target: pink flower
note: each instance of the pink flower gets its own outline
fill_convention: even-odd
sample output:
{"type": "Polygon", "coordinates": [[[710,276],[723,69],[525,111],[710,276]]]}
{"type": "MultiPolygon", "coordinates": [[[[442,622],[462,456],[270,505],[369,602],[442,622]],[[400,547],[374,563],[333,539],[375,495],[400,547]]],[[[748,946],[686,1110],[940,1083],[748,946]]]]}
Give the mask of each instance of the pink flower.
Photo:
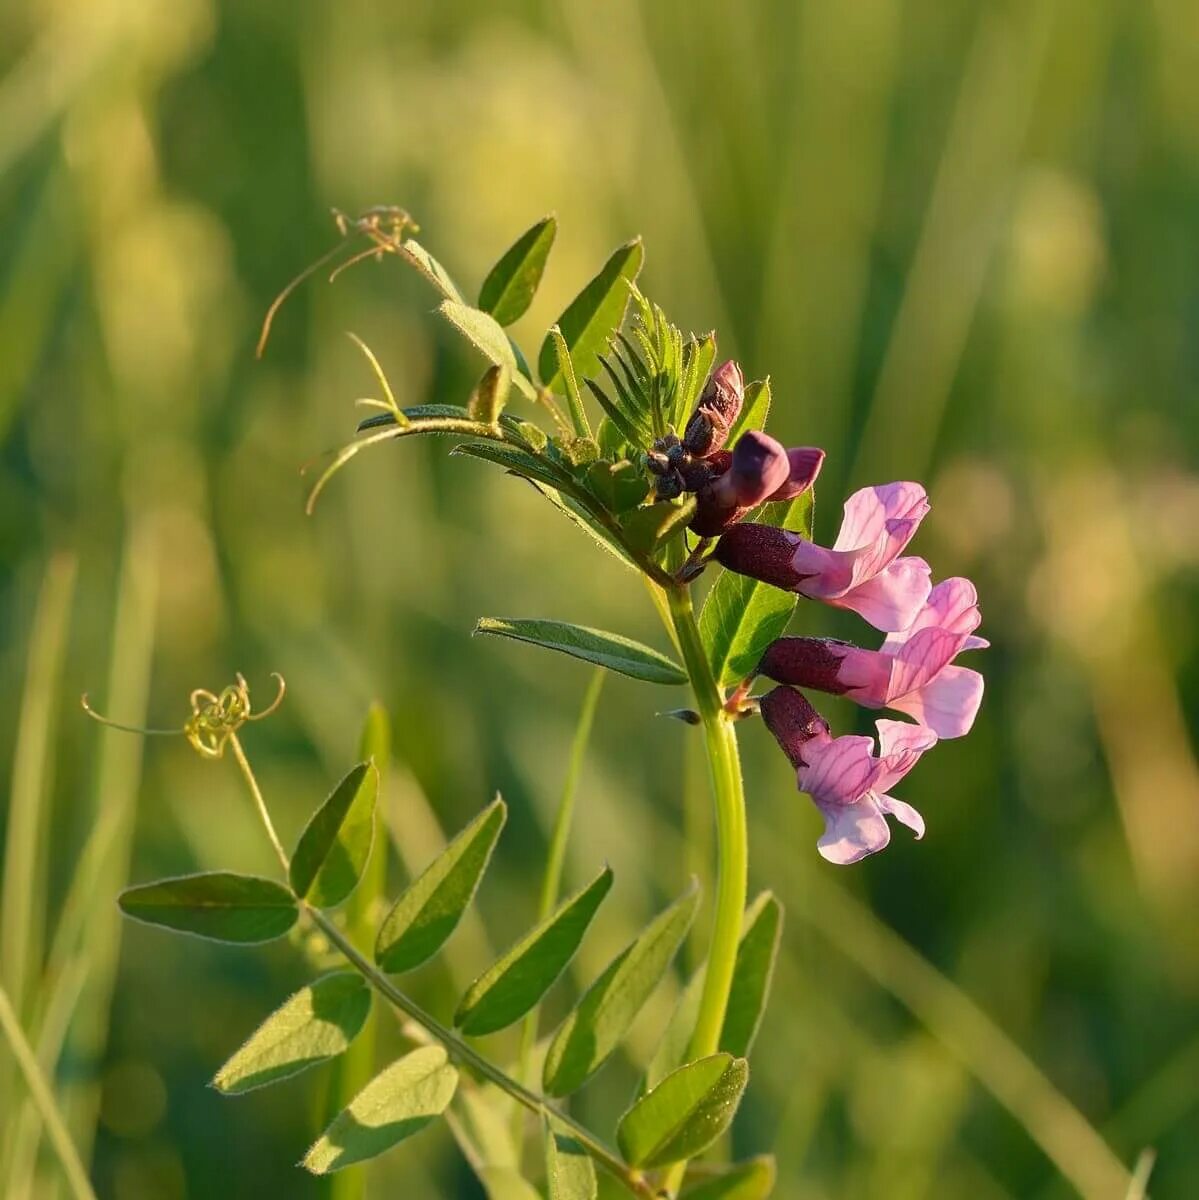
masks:
{"type": "Polygon", "coordinates": [[[825,819],[826,829],[818,843],[819,854],[832,863],[847,865],[887,847],[891,833],[884,814],[889,814],[914,831],[918,840],[925,834],[922,816],[913,808],[887,792],[914,767],[922,753],[937,742],[936,734],[926,727],[888,720],[877,720],[879,755],[873,755],[874,739],[856,735],[816,738],[804,747],[807,764],[796,771],[799,789],[809,794],[825,819]]]}
{"type": "Polygon", "coordinates": [[[920,557],[900,557],[929,507],[924,489],[916,483],[900,482],[859,490],[846,501],[841,529],[832,549],[821,547],[793,533],[765,525],[743,524],[733,527],[721,538],[714,555],[726,568],[837,607],[851,609],[883,632],[906,630],[926,602],[930,591],[930,566],[920,557]]]}
{"type": "MultiPolygon", "coordinates": [[[[690,524],[691,530],[705,537],[716,536],[738,521],[751,509],[765,502],[790,499],[810,488],[820,470],[825,456],[822,450],[806,447],[787,450],[778,441],[761,431],[751,430],[743,434],[737,441],[726,469],[698,491],[696,513],[690,524]]],[[[710,462],[718,461],[714,455],[710,462]]]]}
{"type": "Polygon", "coordinates": [[[981,619],[975,587],[961,577],[945,580],[932,589],[927,602],[908,629],[889,635],[877,652],[830,639],[780,638],[767,648],[757,672],[777,682],[815,688],[835,694],[845,694],[866,708],[894,708],[911,716],[944,739],[963,736],[972,727],[985,688],[982,676],[974,670],[952,665],[953,658],[963,650],[987,647],[986,640],[972,636],[981,619]]]}
{"type": "Polygon", "coordinates": [[[846,866],[886,847],[891,839],[886,814],[914,830],[918,839],[924,835],[924,821],[917,810],[889,795],[888,791],[913,768],[923,752],[937,743],[936,734],[926,727],[888,720],[877,720],[879,754],[874,755],[874,738],[854,735],[831,737],[827,726],[801,694],[788,687],[779,687],[761,699],[762,716],[797,769],[798,789],[809,794],[825,819],[825,832],[818,841],[818,852],[830,862],[846,866]]]}

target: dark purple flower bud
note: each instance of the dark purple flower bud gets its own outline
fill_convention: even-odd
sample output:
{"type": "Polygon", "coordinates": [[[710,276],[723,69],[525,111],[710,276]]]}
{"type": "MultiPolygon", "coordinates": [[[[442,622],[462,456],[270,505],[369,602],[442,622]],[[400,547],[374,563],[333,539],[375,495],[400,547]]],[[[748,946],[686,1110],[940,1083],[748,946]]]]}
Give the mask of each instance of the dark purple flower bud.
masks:
{"type": "Polygon", "coordinates": [[[689,460],[679,467],[679,474],[683,480],[686,492],[698,493],[721,473],[723,469],[727,469],[727,463],[723,468],[715,466],[715,455],[713,459],[689,460]]]}
{"type": "Polygon", "coordinates": [[[780,683],[812,688],[832,694],[842,694],[852,689],[867,686],[872,673],[867,653],[849,643],[832,639],[786,637],[778,639],[767,648],[757,668],[757,673],[780,683]]]}
{"type": "Polygon", "coordinates": [[[654,474],[660,476],[665,475],[671,471],[672,467],[667,454],[655,449],[646,453],[646,467],[654,474]]]}
{"type": "Polygon", "coordinates": [[[710,485],[718,497],[729,502],[730,506],[753,507],[762,502],[787,483],[790,471],[790,463],[785,448],[772,437],[760,431],[749,431],[741,436],[733,450],[731,464],[728,470],[710,485]]]}
{"type": "Polygon", "coordinates": [[[761,698],[760,709],[765,723],[793,765],[798,768],[806,765],[802,756],[803,745],[815,738],[829,736],[829,726],[801,693],[787,686],[780,686],[761,698]]]}
{"type": "Polygon", "coordinates": [[[697,511],[690,527],[702,536],[715,536],[733,524],[750,509],[761,503],[786,482],[790,469],[787,453],[780,443],[760,431],[750,431],[742,435],[733,451],[729,468],[699,493],[697,511]]]}
{"type": "Polygon", "coordinates": [[[698,458],[705,458],[724,447],[730,430],[740,413],[744,399],[744,378],[738,363],[730,360],[715,370],[708,381],[684,433],[683,443],[689,453],[698,458]]]}
{"type": "Polygon", "coordinates": [[[672,470],[659,478],[656,485],[655,493],[657,500],[669,500],[674,499],[683,494],[686,488],[682,474],[676,470],[672,470]]]}
{"type": "Polygon", "coordinates": [[[714,553],[714,558],[729,570],[757,579],[784,590],[794,590],[804,577],[795,568],[793,561],[797,549],[802,541],[799,535],[771,526],[754,523],[736,524],[722,535],[714,553]]]}
{"type": "Polygon", "coordinates": [[[788,477],[775,493],[767,497],[771,501],[783,501],[792,499],[806,491],[810,488],[819,474],[825,458],[825,452],[821,449],[813,447],[799,447],[787,450],[790,469],[788,477]]]}

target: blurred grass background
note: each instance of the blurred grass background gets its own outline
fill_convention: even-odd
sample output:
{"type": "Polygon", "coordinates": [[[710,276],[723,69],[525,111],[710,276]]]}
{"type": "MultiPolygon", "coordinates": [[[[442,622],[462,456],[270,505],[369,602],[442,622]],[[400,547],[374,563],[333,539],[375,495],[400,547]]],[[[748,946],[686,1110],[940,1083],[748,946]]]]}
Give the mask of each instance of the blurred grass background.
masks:
{"type": "MultiPolygon", "coordinates": [[[[467,636],[476,615],[551,615],[662,642],[642,589],[516,481],[414,442],[362,456],[305,519],[299,465],[346,438],[371,379],[343,329],[375,347],[403,403],[464,398],[478,368],[433,322],[431,294],[393,260],[306,285],[283,311],[264,362],[252,359],[260,315],[285,280],[333,243],[328,208],[403,203],[423,222],[422,240],[470,290],[517,233],[551,209],[562,224],[542,293],[516,332],[528,349],[615,243],[640,231],[649,251],[642,284],[684,327],[719,330],[721,351],[774,381],[776,435],[828,448],[817,532],[830,538],[846,490],[895,477],[927,480],[935,504],[916,545],[941,574],[970,574],[984,599],[988,696],[972,737],[940,747],[904,785],[930,832],[850,871],[830,869],[813,851],[818,822],[760,727],[745,728],[754,887],[774,887],[789,912],[783,959],[735,1149],[778,1154],[781,1198],[1110,1196],[1111,1167],[1087,1122],[1127,1166],[1155,1147],[1154,1197],[1199,1195],[1199,780],[1193,748],[1199,674],[1194,615],[1199,581],[1199,12],[1192,0],[792,3],[308,3],[11,0],[0,8],[0,746],[12,779],[5,829],[0,966],[104,1199],[331,1195],[293,1166],[322,1120],[327,1073],[230,1102],[203,1085],[256,1022],[306,976],[294,947],[244,953],[119,924],[112,897],[126,879],[219,866],[270,872],[270,858],[231,763],[203,763],[181,742],[109,734],[78,713],[81,691],[121,721],[180,724],[188,691],[246,673],[263,704],[273,669],[289,679],[285,709],[244,738],[288,842],[352,757],[368,702],[378,697],[396,721],[389,822],[410,871],[500,787],[513,816],[473,923],[414,986],[436,1008],[527,923],[587,668],[467,636]]],[[[603,693],[567,869],[573,887],[608,857],[618,885],[574,972],[586,978],[696,865],[682,847],[686,791],[703,788],[694,733],[652,717],[676,699],[616,678],[603,693]]],[[[373,1167],[368,1193],[415,1199],[482,1195],[443,1129],[406,1145],[373,1167]]],[[[22,1089],[0,1053],[5,1198],[61,1195],[53,1157],[34,1157],[22,1089]]],[[[588,1091],[581,1110],[610,1129],[636,1074],[621,1060],[588,1091]]],[[[664,995],[637,1025],[632,1056],[648,1054],[670,1003],[664,995]]],[[[809,606],[803,628],[863,635],[809,606]]],[[[830,703],[841,729],[860,718],[830,703]]]]}

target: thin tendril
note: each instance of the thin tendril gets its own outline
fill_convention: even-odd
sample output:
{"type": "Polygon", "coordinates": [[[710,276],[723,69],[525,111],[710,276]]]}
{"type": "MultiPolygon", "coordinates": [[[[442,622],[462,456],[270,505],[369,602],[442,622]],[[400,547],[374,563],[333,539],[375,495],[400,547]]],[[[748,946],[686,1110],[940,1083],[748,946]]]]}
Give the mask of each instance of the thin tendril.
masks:
{"type": "Polygon", "coordinates": [[[385,250],[383,245],[377,243],[361,251],[336,267],[329,276],[327,282],[331,284],[336,280],[338,276],[351,267],[368,258],[375,257],[380,261],[385,250]]]}
{"type": "Polygon", "coordinates": [[[200,688],[193,690],[189,698],[192,714],[179,729],[161,729],[137,727],[113,721],[93,709],[86,693],[81,699],[82,707],[87,714],[103,725],[126,732],[147,735],[183,735],[201,756],[213,759],[221,758],[227,743],[245,723],[260,720],[275,713],[284,698],[287,684],[279,673],[271,673],[277,684],[277,694],[266,708],[256,714],[252,711],[248,683],[239,672],[234,684],[227,686],[219,694],[200,688]]]}
{"type": "Polygon", "coordinates": [[[274,299],[267,311],[256,347],[255,355],[259,360],[263,356],[276,314],[293,291],[303,282],[325,265],[344,249],[344,243],[339,243],[311,264],[292,279],[274,299]]]}
{"type": "Polygon", "coordinates": [[[87,692],[81,696],[81,706],[84,712],[102,725],[121,731],[137,734],[156,736],[177,736],[182,735],[184,731],[180,728],[166,729],[139,727],[121,723],[104,716],[92,707],[87,692]]]}

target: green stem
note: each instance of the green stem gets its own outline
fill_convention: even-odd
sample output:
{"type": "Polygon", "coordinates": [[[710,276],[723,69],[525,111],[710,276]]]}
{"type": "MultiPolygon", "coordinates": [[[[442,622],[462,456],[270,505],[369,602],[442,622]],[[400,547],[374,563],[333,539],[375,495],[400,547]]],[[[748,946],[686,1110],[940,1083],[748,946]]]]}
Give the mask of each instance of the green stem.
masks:
{"type": "Polygon", "coordinates": [[[77,1151],[71,1140],[50,1088],[21,1029],[7,992],[0,986],[0,1024],[38,1110],[73,1194],[77,1200],[97,1200],[77,1151]]]}
{"type": "Polygon", "coordinates": [[[536,1115],[542,1116],[567,1129],[593,1159],[638,1196],[650,1200],[657,1194],[651,1186],[587,1129],[539,1095],[512,1078],[425,1011],[396,987],[389,978],[363,956],[348,938],[322,911],[304,904],[307,915],[358,972],[393,1006],[425,1029],[458,1061],[468,1066],[479,1076],[494,1084],[536,1115]]]}
{"type": "MultiPolygon", "coordinates": [[[[717,839],[717,881],[712,930],[698,1018],[689,1048],[691,1061],[717,1052],[731,990],[747,895],[748,849],[744,794],[738,750],[734,729],[723,709],[723,699],[699,635],[689,588],[675,585],[667,593],[673,631],[689,674],[703,728],[715,804],[717,839]]],[[[667,1194],[675,1194],[685,1173],[686,1162],[674,1164],[665,1177],[667,1194]]]]}
{"type": "MultiPolygon", "coordinates": [[[[347,935],[321,910],[296,897],[304,913],[372,987],[399,1011],[421,1026],[459,1062],[468,1066],[479,1076],[494,1084],[532,1112],[566,1129],[597,1163],[643,1200],[654,1200],[656,1191],[638,1172],[624,1163],[616,1153],[584,1127],[543,1097],[512,1078],[429,1014],[394,985],[391,980],[360,952],[347,935]]],[[[252,768],[235,734],[229,734],[236,760],[247,783],[259,815],[286,874],[289,869],[289,861],[276,832],[252,768]]]]}
{"type": "Polygon", "coordinates": [[[281,864],[285,877],[289,874],[290,865],[288,856],[279,838],[253,771],[246,756],[236,733],[229,733],[229,742],[233,749],[235,758],[248,786],[269,839],[281,864]]]}
{"type": "MultiPolygon", "coordinates": [[[[607,672],[604,668],[596,668],[586,691],[572,743],[567,771],[552,830],[538,908],[538,925],[549,917],[558,901],[570,829],[572,824],[576,790],[600,695],[607,672]]],[[[518,1059],[517,1078],[523,1083],[528,1079],[530,1064],[538,1033],[538,1007],[533,1008],[523,1022],[518,1059]]],[[[521,1144],[522,1123],[518,1109],[514,1129],[517,1146],[521,1144]]]]}

